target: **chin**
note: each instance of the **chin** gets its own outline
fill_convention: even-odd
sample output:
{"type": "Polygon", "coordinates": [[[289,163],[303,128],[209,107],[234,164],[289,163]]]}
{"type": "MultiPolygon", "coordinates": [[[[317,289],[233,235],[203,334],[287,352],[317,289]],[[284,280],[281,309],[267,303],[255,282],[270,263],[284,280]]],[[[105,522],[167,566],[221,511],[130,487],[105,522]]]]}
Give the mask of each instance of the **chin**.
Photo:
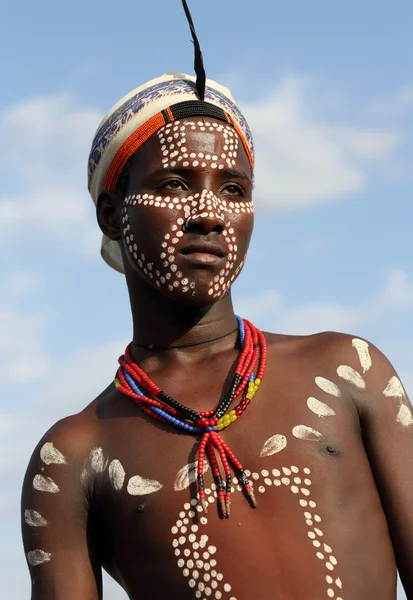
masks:
{"type": "Polygon", "coordinates": [[[215,304],[230,294],[230,288],[229,288],[218,297],[213,297],[208,294],[208,290],[193,290],[185,293],[177,291],[171,292],[168,290],[162,290],[163,295],[179,304],[194,308],[206,308],[215,304]]]}

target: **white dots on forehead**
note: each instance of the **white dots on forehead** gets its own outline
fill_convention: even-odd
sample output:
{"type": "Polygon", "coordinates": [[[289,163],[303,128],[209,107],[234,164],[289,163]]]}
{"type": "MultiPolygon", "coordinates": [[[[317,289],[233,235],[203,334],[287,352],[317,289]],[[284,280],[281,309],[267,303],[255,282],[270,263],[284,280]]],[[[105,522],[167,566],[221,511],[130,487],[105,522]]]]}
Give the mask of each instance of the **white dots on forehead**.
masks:
{"type": "MultiPolygon", "coordinates": [[[[224,122],[218,123],[209,121],[185,120],[168,124],[158,130],[157,135],[160,143],[162,156],[162,163],[165,168],[179,166],[195,168],[199,166],[203,168],[209,167],[220,170],[231,168],[235,166],[240,144],[240,138],[233,128],[224,122]],[[208,151],[188,154],[187,144],[187,132],[203,134],[207,134],[211,137],[210,143],[211,147],[208,151]],[[221,148],[220,152],[215,152],[216,140],[216,134],[220,134],[223,140],[219,144],[221,148]]],[[[203,145],[209,141],[204,136],[203,145]]]]}

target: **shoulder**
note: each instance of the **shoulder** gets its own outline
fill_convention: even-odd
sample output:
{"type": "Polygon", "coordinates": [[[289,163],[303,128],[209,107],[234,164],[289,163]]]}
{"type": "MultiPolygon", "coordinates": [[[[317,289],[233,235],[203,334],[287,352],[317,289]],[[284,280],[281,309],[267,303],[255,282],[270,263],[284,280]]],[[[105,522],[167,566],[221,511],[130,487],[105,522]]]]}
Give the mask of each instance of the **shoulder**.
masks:
{"type": "MultiPolygon", "coordinates": [[[[102,446],[102,428],[96,413],[96,405],[97,399],[79,413],[68,416],[58,421],[45,432],[33,450],[26,473],[23,489],[39,486],[47,487],[56,476],[64,476],[67,481],[79,485],[83,483],[81,474],[85,470],[95,449],[102,446]]],[[[88,486],[83,486],[85,493],[88,486]]]]}
{"type": "Polygon", "coordinates": [[[326,331],[308,335],[282,335],[270,333],[265,333],[267,340],[270,352],[272,347],[281,344],[285,350],[290,353],[294,354],[298,357],[310,354],[315,357],[328,358],[328,362],[337,364],[350,363],[356,368],[366,372],[371,368],[373,361],[381,364],[385,363],[390,364],[382,352],[371,342],[359,336],[346,333],[331,331],[326,331]]]}
{"type": "Polygon", "coordinates": [[[393,366],[386,356],[371,341],[356,335],[331,331],[327,331],[305,336],[281,336],[273,334],[267,334],[269,354],[281,349],[283,355],[296,362],[297,366],[304,369],[308,368],[333,380],[348,392],[356,400],[362,397],[364,402],[369,398],[383,393],[385,389],[401,385],[393,366]]]}

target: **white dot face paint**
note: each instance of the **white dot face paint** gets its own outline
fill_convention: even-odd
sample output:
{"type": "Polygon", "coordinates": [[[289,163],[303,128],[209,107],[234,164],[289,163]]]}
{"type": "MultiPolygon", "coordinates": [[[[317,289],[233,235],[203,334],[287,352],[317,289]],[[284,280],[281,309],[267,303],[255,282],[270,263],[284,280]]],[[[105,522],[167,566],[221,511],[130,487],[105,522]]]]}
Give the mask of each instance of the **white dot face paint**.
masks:
{"type": "Polygon", "coordinates": [[[337,374],[343,379],[349,383],[360,389],[366,389],[366,384],[363,378],[356,370],[349,366],[345,365],[342,365],[337,368],[337,374]]]}
{"type": "MultiPolygon", "coordinates": [[[[231,226],[233,218],[237,221],[237,215],[253,215],[253,204],[239,194],[223,193],[218,196],[211,190],[205,189],[196,193],[186,192],[182,184],[181,189],[166,186],[160,189],[158,194],[132,194],[125,199],[122,214],[123,233],[129,255],[135,266],[161,290],[174,293],[195,296],[198,291],[196,281],[189,275],[184,277],[184,270],[188,268],[185,258],[179,254],[180,248],[185,244],[183,238],[186,229],[197,219],[212,218],[223,226],[222,241],[226,248],[226,257],[221,260],[221,266],[218,272],[211,270],[211,280],[206,291],[211,300],[218,300],[225,294],[240,272],[245,262],[246,253],[240,257],[235,230],[231,226]],[[174,219],[160,244],[159,253],[149,257],[140,252],[138,237],[132,232],[131,215],[136,206],[153,206],[158,210],[169,211],[174,219]]],[[[236,159],[240,142],[238,135],[233,128],[225,124],[215,128],[213,122],[207,122],[180,120],[166,125],[157,132],[162,156],[162,163],[165,169],[175,168],[210,168],[214,170],[233,169],[236,164],[236,159]],[[211,152],[192,152],[188,154],[187,139],[189,135],[191,145],[196,145],[196,136],[202,136],[202,146],[211,142],[211,152]],[[228,146],[228,152],[216,152],[212,149],[221,145],[228,146]]]]}
{"type": "Polygon", "coordinates": [[[315,414],[320,417],[327,417],[334,416],[336,413],[331,407],[324,403],[313,397],[309,397],[307,401],[307,405],[310,410],[315,414]]]}
{"type": "Polygon", "coordinates": [[[372,364],[371,357],[369,351],[369,345],[366,341],[356,338],[352,340],[352,345],[356,350],[359,358],[363,373],[366,373],[370,368],[372,364]]]}
{"type": "Polygon", "coordinates": [[[120,461],[115,459],[109,464],[108,471],[109,475],[109,479],[113,488],[117,491],[121,490],[123,486],[125,478],[125,471],[120,461]]]}
{"type": "Polygon", "coordinates": [[[260,453],[260,457],[270,456],[283,450],[287,445],[287,439],[284,435],[276,434],[268,439],[265,443],[260,453]]]}
{"type": "Polygon", "coordinates": [[[26,509],[24,512],[24,517],[26,524],[32,527],[43,527],[47,526],[47,522],[46,520],[41,514],[34,510],[26,509]]]}
{"type": "Polygon", "coordinates": [[[58,485],[49,477],[45,477],[40,474],[36,474],[33,480],[33,488],[38,491],[48,493],[58,493],[59,489],[58,485]]]}
{"type": "Polygon", "coordinates": [[[34,567],[42,564],[51,560],[51,553],[46,552],[40,549],[35,549],[37,550],[29,551],[27,554],[27,559],[30,566],[34,567]]]}
{"type": "Polygon", "coordinates": [[[66,460],[62,453],[57,449],[55,447],[52,442],[46,442],[42,447],[40,451],[40,457],[43,462],[47,465],[54,464],[66,464],[66,460]]]}
{"type": "Polygon", "coordinates": [[[163,487],[162,484],[157,481],[149,479],[145,479],[137,475],[130,478],[127,486],[127,490],[130,495],[135,496],[141,496],[150,494],[154,493],[158,491],[163,487]]]}

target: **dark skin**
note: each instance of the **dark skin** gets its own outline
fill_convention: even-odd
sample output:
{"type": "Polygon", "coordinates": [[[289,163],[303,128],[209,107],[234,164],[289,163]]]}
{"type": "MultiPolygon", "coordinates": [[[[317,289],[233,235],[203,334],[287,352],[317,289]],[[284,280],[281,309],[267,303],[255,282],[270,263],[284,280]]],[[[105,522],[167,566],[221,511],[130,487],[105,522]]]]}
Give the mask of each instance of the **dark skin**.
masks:
{"type": "MultiPolygon", "coordinates": [[[[172,530],[185,506],[197,494],[194,485],[175,492],[176,477],[181,468],[195,460],[199,439],[152,420],[112,385],[80,413],[60,421],[47,432],[32,455],[23,487],[22,510],[36,510],[47,522],[47,526],[32,527],[23,520],[23,534],[26,553],[38,548],[51,554],[49,561],[30,567],[33,600],[101,599],[101,567],[105,568],[134,600],[213,598],[311,600],[333,597],[349,600],[396,600],[396,565],[409,600],[413,600],[413,427],[406,416],[398,421],[400,403],[410,406],[393,385],[390,396],[382,393],[396,373],[386,358],[370,344],[371,366],[364,374],[351,336],[329,332],[310,336],[287,336],[267,333],[268,359],[264,382],[246,414],[222,435],[246,468],[260,476],[255,485],[258,507],[253,510],[241,493],[234,489],[231,517],[223,520],[215,503],[210,505],[207,525],[201,525],[199,512],[177,533],[172,530]],[[272,469],[297,467],[300,487],[306,477],[310,495],[294,494],[288,485],[273,483],[272,469]],[[199,576],[189,585],[195,567],[191,565],[187,576],[176,561],[199,561],[211,544],[216,565],[198,567],[199,576]],[[127,482],[136,475],[160,483],[144,495],[131,495],[127,482]],[[49,441],[65,456],[66,464],[44,464],[38,452],[49,441]],[[124,485],[118,491],[110,481],[108,463],[119,460],[126,474],[124,485]],[[343,364],[361,373],[365,383],[364,390],[339,376],[336,369],[343,364]],[[266,441],[277,434],[285,436],[286,447],[270,456],[259,456],[266,441]],[[195,535],[208,534],[208,543],[185,554],[191,524],[199,525],[195,535]],[[57,494],[33,489],[33,477],[41,473],[59,485],[57,494]],[[321,417],[308,409],[307,398],[315,397],[336,414],[321,417]],[[323,434],[314,441],[299,438],[292,433],[300,424],[323,434]],[[340,398],[319,388],[314,378],[323,377],[340,388],[340,398]],[[104,459],[100,468],[92,469],[89,457],[93,448],[101,448],[104,459]],[[318,548],[309,534],[316,526],[322,533],[318,548]],[[224,576],[213,586],[208,578],[213,569],[224,576]],[[316,502],[316,507],[300,505],[299,500],[316,502]],[[185,543],[172,542],[184,533],[185,543]]],[[[151,351],[134,345],[133,358],[155,382],[177,400],[200,411],[212,408],[228,389],[240,352],[236,333],[210,343],[206,342],[233,329],[236,325],[230,291],[216,302],[208,295],[208,284],[220,266],[193,265],[178,256],[178,267],[196,282],[196,295],[180,296],[156,285],[141,270],[129,252],[121,227],[122,195],[103,192],[98,201],[98,220],[104,233],[121,244],[132,309],[135,343],[166,347],[199,342],[207,343],[187,348],[151,351]]],[[[211,189],[217,197],[242,203],[252,199],[251,169],[244,151],[240,150],[232,173],[201,166],[173,172],[159,172],[162,154],[155,135],[138,151],[130,170],[127,193],[186,195],[211,189]]],[[[163,236],[178,216],[171,210],[138,205],[129,210],[130,223],[147,255],[156,257],[163,236]]],[[[223,226],[219,219],[209,216],[195,219],[182,237],[182,244],[203,238],[222,244],[223,226]]],[[[235,231],[242,260],[249,243],[254,217],[243,212],[227,215],[235,231]]],[[[188,150],[198,152],[204,142],[200,135],[187,138],[188,150]]],[[[205,476],[207,487],[212,485],[210,470],[205,476]]]]}

